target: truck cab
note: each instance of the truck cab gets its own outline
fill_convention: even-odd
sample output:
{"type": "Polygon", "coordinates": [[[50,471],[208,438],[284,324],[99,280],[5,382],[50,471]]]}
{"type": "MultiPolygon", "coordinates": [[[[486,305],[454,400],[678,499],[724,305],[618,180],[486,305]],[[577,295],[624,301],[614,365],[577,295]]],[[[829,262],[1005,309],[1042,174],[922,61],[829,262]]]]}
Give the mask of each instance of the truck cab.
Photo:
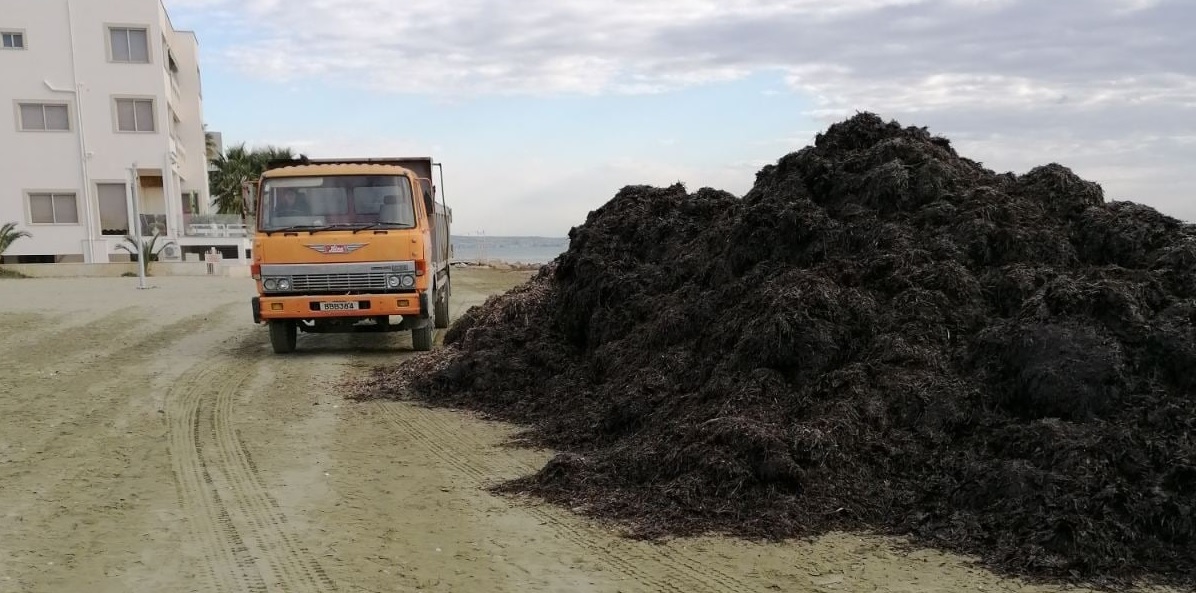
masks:
{"type": "Polygon", "coordinates": [[[432,180],[432,158],[413,158],[286,161],[269,165],[257,185],[257,219],[252,252],[252,272],[259,292],[252,302],[255,323],[268,325],[274,352],[289,353],[296,349],[298,333],[329,333],[410,331],[415,350],[431,350],[434,328],[448,327],[451,288],[449,230],[451,211],[437,197],[437,187],[432,180]]]}

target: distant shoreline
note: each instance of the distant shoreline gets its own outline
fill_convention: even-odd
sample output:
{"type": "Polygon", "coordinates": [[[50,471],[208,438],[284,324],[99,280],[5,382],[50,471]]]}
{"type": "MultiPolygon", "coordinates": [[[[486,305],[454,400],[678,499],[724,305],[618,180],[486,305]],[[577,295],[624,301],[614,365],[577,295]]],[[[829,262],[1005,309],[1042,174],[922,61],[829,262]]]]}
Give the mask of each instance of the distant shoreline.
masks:
{"type": "Polygon", "coordinates": [[[457,268],[481,268],[502,271],[536,271],[548,263],[507,262],[492,259],[485,262],[481,262],[474,260],[455,259],[450,261],[450,266],[457,268]]]}
{"type": "Polygon", "coordinates": [[[541,266],[554,260],[568,249],[569,241],[568,237],[498,236],[470,235],[465,236],[454,235],[451,240],[453,251],[451,258],[455,265],[471,264],[476,266],[487,267],[493,264],[510,266],[516,269],[537,269],[541,266]]]}

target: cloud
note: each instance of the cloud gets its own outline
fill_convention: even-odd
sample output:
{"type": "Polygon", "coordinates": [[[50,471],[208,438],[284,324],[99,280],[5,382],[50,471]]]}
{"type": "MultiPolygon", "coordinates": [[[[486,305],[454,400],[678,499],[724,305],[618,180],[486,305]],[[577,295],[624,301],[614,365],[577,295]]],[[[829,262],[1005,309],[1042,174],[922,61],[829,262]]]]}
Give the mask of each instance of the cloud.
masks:
{"type": "Polygon", "coordinates": [[[313,75],[340,77],[394,92],[435,93],[557,93],[647,92],[740,78],[757,70],[778,68],[801,74],[818,65],[868,80],[893,81],[895,76],[923,80],[938,73],[968,80],[986,76],[990,85],[1013,79],[1045,91],[1064,90],[1084,99],[1111,82],[1145,75],[1148,85],[1164,73],[1191,81],[1194,65],[1186,54],[1196,36],[1187,24],[1196,18],[1196,6],[1184,0],[835,0],[644,0],[612,8],[608,2],[593,0],[459,0],[446,10],[438,0],[305,0],[172,0],[172,5],[232,8],[240,22],[253,21],[253,40],[227,48],[225,56],[254,74],[281,81],[313,75]]]}
{"type": "Polygon", "coordinates": [[[228,4],[227,0],[168,0],[169,7],[172,11],[177,10],[186,11],[200,9],[205,9],[228,4]]]}
{"type": "Polygon", "coordinates": [[[1180,176],[1196,156],[1196,144],[1168,139],[1196,136],[1196,27],[1196,1],[1180,0],[649,0],[614,5],[598,0],[459,0],[447,6],[437,0],[167,0],[173,5],[233,13],[239,25],[252,21],[252,38],[219,49],[221,58],[259,79],[281,81],[313,78],[390,93],[466,97],[480,94],[529,95],[651,93],[738,80],[760,72],[775,72],[795,95],[814,101],[807,115],[821,126],[859,110],[868,110],[956,138],[979,159],[999,168],[1016,168],[1058,160],[1098,178],[1114,197],[1134,196],[1173,214],[1196,220],[1193,185],[1180,176]]]}

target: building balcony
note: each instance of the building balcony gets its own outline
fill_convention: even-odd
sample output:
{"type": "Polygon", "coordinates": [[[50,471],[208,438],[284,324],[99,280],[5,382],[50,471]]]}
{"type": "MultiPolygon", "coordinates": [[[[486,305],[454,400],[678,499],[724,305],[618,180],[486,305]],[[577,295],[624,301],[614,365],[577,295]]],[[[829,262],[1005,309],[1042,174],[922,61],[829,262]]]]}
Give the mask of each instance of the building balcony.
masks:
{"type": "Polygon", "coordinates": [[[176,77],[173,73],[168,76],[172,103],[177,106],[182,103],[180,88],[176,77]]]}
{"type": "Polygon", "coordinates": [[[209,214],[186,214],[183,216],[184,222],[184,229],[183,236],[190,237],[235,238],[249,237],[253,232],[255,222],[252,217],[243,220],[239,215],[209,214]]]}
{"type": "Polygon", "coordinates": [[[182,142],[178,140],[175,136],[171,135],[169,139],[169,147],[172,155],[176,161],[185,161],[187,157],[187,152],[182,142]]]}

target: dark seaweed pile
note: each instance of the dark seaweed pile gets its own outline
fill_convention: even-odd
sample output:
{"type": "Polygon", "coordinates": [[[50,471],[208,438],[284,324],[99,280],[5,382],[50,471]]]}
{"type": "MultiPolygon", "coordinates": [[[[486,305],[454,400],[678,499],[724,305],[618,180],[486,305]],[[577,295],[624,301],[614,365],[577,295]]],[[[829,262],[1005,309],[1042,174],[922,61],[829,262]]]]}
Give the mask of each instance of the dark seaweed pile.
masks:
{"type": "Polygon", "coordinates": [[[1139,579],[1196,584],[1196,230],[1133,202],[1106,202],[1100,187],[1053,163],[1021,175],[997,174],[957,154],[946,139],[865,113],[831,126],[814,144],[764,168],[744,198],[709,189],[626,187],[572,231],[570,249],[529,283],[466,313],[446,334],[444,349],[376,375],[362,396],[413,397],[438,404],[478,410],[529,426],[530,440],[563,451],[536,475],[504,485],[625,523],[644,536],[715,531],[748,536],[806,536],[841,529],[910,535],[919,543],[974,555],[1004,573],[1118,585],[1139,579]]]}

